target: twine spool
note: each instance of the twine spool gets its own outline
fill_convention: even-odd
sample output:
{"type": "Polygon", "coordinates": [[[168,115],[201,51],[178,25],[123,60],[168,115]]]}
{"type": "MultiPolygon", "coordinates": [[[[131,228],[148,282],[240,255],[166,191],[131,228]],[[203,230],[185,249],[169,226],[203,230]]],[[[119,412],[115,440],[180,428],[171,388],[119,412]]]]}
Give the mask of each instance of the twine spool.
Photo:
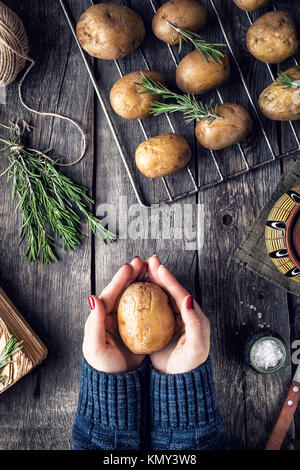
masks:
{"type": "MultiPolygon", "coordinates": [[[[22,94],[22,85],[26,77],[35,64],[34,60],[28,56],[29,46],[27,35],[23,24],[20,18],[8,7],[0,1],[0,86],[5,86],[13,82],[20,71],[24,68],[26,61],[30,61],[30,65],[26,70],[21,79],[18,86],[18,93],[21,104],[29,111],[38,115],[58,118],[67,121],[76,126],[82,137],[81,154],[77,159],[69,163],[60,163],[56,162],[56,165],[65,167],[74,165],[80,162],[85,155],[86,145],[86,140],[84,132],[79,125],[72,119],[66,116],[56,113],[40,111],[34,109],[30,107],[24,102],[22,94]]],[[[55,162],[43,152],[33,149],[29,149],[53,162],[55,162]]],[[[1,138],[0,141],[5,143],[5,139],[1,138]]]]}
{"type": "Polygon", "coordinates": [[[1,2],[0,3],[0,85],[8,85],[13,82],[18,74],[25,67],[25,60],[23,57],[28,57],[29,47],[27,35],[23,24],[21,20],[11,9],[1,2]],[[15,50],[18,54],[14,53],[15,50]]]}

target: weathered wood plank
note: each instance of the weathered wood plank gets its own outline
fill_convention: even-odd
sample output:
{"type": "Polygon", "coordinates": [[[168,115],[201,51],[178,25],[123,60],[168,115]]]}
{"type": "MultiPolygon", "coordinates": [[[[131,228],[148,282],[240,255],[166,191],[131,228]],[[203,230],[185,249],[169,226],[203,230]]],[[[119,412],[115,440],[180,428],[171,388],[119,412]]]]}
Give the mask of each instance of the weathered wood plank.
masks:
{"type": "MultiPolygon", "coordinates": [[[[290,324],[291,331],[290,332],[290,340],[292,359],[300,346],[300,301],[299,297],[293,296],[288,294],[287,298],[289,310],[290,324]]],[[[281,144],[281,148],[283,152],[296,147],[296,141],[292,131],[287,123],[283,123],[280,127],[281,144]]],[[[299,18],[300,6],[295,2],[289,2],[289,11],[292,13],[297,25],[297,29],[299,32],[300,24],[299,18]]],[[[298,407],[295,414],[295,418],[294,422],[295,426],[295,438],[299,440],[300,438],[300,411],[298,407]]],[[[290,59],[285,65],[277,67],[279,71],[284,71],[290,66],[295,65],[294,59],[290,59]]],[[[292,122],[296,132],[300,137],[300,124],[298,120],[297,122],[292,122]]],[[[279,9],[286,9],[286,1],[278,0],[277,5],[279,9]]],[[[292,363],[292,370],[294,374],[296,366],[294,360],[292,363]]],[[[285,168],[287,161],[283,160],[282,165],[283,169],[285,168]]],[[[298,52],[296,59],[299,64],[300,56],[298,52]]],[[[296,153],[293,158],[299,158],[300,153],[296,153]]],[[[296,359],[300,360],[300,354],[297,354],[296,359]]]]}
{"type": "MultiPolygon", "coordinates": [[[[60,254],[61,263],[49,267],[28,264],[21,259],[22,248],[18,248],[17,222],[13,219],[9,192],[5,183],[1,187],[1,285],[49,349],[49,356],[43,365],[4,394],[0,402],[0,449],[62,449],[71,447],[71,428],[76,407],[83,327],[88,311],[85,299],[90,292],[99,293],[119,267],[137,254],[145,259],[156,253],[201,303],[212,324],[212,352],[219,403],[233,448],[263,448],[281,405],[291,376],[291,367],[273,377],[258,376],[243,364],[242,351],[245,338],[264,322],[282,335],[288,344],[290,340],[288,304],[292,323],[291,339],[299,338],[298,301],[263,280],[234,263],[232,254],[271,193],[281,172],[280,164],[267,167],[250,175],[183,201],[176,207],[184,222],[184,205],[194,203],[193,218],[184,237],[177,238],[161,229],[157,237],[146,231],[151,211],[138,206],[128,178],[100,106],[96,103],[95,122],[93,118],[93,95],[89,80],[70,32],[57,2],[15,2],[8,0],[8,4],[22,17],[30,38],[31,54],[38,61],[24,87],[26,101],[34,107],[55,110],[82,121],[90,144],[83,164],[63,171],[90,188],[94,187],[99,216],[104,202],[110,204],[109,213],[112,219],[115,211],[118,231],[123,227],[127,216],[128,232],[119,233],[119,241],[109,247],[90,237],[75,254],[60,254]],[[198,224],[198,253],[188,244],[198,224]],[[96,167],[93,175],[93,149],[95,143],[96,167]],[[196,218],[196,201],[201,210],[196,218]],[[256,315],[262,312],[262,320],[256,315]]],[[[68,125],[25,113],[18,103],[15,83],[8,88],[8,104],[0,109],[2,123],[13,118],[19,113],[36,126],[30,141],[38,148],[52,147],[59,154],[73,158],[79,148],[79,138],[68,125]]],[[[245,14],[232,5],[231,15],[221,10],[249,87],[256,95],[270,82],[267,72],[247,54],[243,41],[248,25],[245,14]]],[[[147,203],[156,202],[167,197],[162,182],[149,180],[140,175],[134,165],[134,150],[144,137],[138,123],[125,122],[110,110],[141,193],[147,203]]],[[[151,36],[152,11],[149,3],[139,0],[126,3],[141,13],[147,26],[147,36],[141,48],[150,67],[163,72],[174,85],[175,68],[166,46],[151,36]]],[[[193,149],[191,168],[201,183],[216,179],[217,175],[210,154],[195,144],[193,125],[185,126],[181,117],[175,115],[171,118],[177,132],[186,136],[193,149]]],[[[105,102],[110,109],[108,93],[118,76],[114,63],[96,61],[96,73],[105,102]]],[[[250,162],[268,157],[268,150],[256,124],[254,131],[242,146],[250,162]]],[[[241,102],[253,115],[233,64],[232,79],[220,89],[225,100],[241,102]]],[[[236,148],[215,155],[225,175],[243,166],[236,148]]],[[[146,68],[140,50],[119,62],[124,73],[146,68]]],[[[149,136],[170,131],[165,117],[145,119],[144,125],[149,136]]],[[[209,22],[202,34],[207,39],[222,39],[210,3],[206,0],[209,10],[209,22]]],[[[187,174],[182,172],[166,179],[173,194],[178,194],[189,182],[187,174]]],[[[270,139],[277,152],[277,125],[262,118],[270,139]]],[[[70,2],[75,21],[89,5],[88,1],[70,2]]],[[[218,99],[214,92],[205,96],[205,100],[218,99]]],[[[183,54],[191,50],[186,44],[183,54]]],[[[157,7],[163,2],[155,1],[157,7]]]]}
{"type": "MultiPolygon", "coordinates": [[[[280,164],[274,164],[252,174],[200,194],[199,201],[204,207],[204,224],[202,237],[206,242],[199,254],[199,281],[203,309],[208,314],[212,324],[212,354],[215,366],[215,373],[217,392],[232,448],[262,449],[267,439],[280,404],[278,397],[283,397],[285,388],[289,381],[290,367],[280,374],[266,377],[257,375],[245,365],[243,359],[243,347],[248,336],[256,330],[264,321],[289,341],[289,330],[286,297],[284,293],[233,262],[233,254],[247,230],[270,195],[280,174],[280,164]],[[257,316],[258,312],[263,313],[261,322],[257,316]]],[[[246,14],[233,6],[230,15],[222,10],[222,1],[217,1],[222,17],[248,85],[256,104],[258,94],[269,80],[265,67],[250,57],[245,47],[245,35],[249,25],[246,14]]],[[[245,105],[253,115],[255,123],[253,132],[243,145],[250,162],[269,157],[267,145],[258,133],[255,114],[247,102],[243,88],[238,83],[234,66],[231,78],[222,91],[225,97],[245,105]]],[[[278,150],[275,125],[262,118],[274,151],[278,150]]],[[[237,158],[236,150],[230,149],[221,154],[222,161],[237,158]]],[[[220,40],[220,36],[212,28],[208,37],[220,40]]],[[[199,166],[199,172],[205,172],[207,168],[199,166]]]]}
{"type": "MultiPolygon", "coordinates": [[[[134,234],[134,220],[138,217],[144,217],[145,223],[143,227],[148,228],[147,219],[150,224],[151,210],[134,206],[137,202],[125,170],[101,109],[98,107],[96,126],[97,170],[96,200],[98,205],[106,202],[110,204],[118,217],[123,216],[123,221],[128,215],[128,231],[125,235],[119,233],[121,239],[115,244],[111,246],[104,246],[99,242],[95,241],[96,283],[95,287],[97,294],[111,278],[115,271],[124,263],[130,261],[136,254],[145,260],[152,255],[157,254],[163,263],[167,265],[188,289],[193,290],[196,262],[195,251],[185,251],[186,240],[182,239],[175,239],[171,231],[169,239],[167,232],[160,229],[157,239],[151,238],[150,225],[148,234],[141,229],[134,234]],[[126,206],[122,211],[120,204],[121,198],[126,206]]],[[[110,89],[119,77],[114,63],[97,61],[97,74],[103,96],[122,142],[138,188],[141,188],[147,205],[168,198],[161,180],[151,180],[141,175],[135,166],[134,159],[135,148],[145,139],[138,123],[133,121],[126,121],[116,115],[111,109],[108,98],[110,89]]],[[[151,31],[151,24],[153,13],[149,2],[136,1],[126,3],[141,14],[146,26],[147,34],[141,48],[118,62],[124,74],[133,71],[147,68],[143,56],[147,57],[148,66],[163,73],[173,85],[175,80],[175,67],[166,45],[154,38],[151,31]]],[[[143,120],[144,127],[149,137],[171,131],[167,118],[163,117],[157,118],[151,117],[143,120]]],[[[188,190],[192,187],[186,171],[182,171],[176,175],[166,178],[168,184],[173,195],[177,194],[189,183],[188,190]]],[[[193,148],[194,145],[193,127],[183,127],[181,116],[172,116],[171,119],[176,131],[186,137],[193,148]]],[[[175,207],[183,215],[184,204],[191,204],[195,199],[191,198],[174,205],[165,207],[165,211],[174,211],[175,207]]],[[[186,238],[190,236],[194,227],[190,227],[186,238]]],[[[193,160],[190,166],[194,172],[195,161],[193,160]]],[[[125,226],[118,223],[118,232],[125,226]]]]}
{"type": "MultiPolygon", "coordinates": [[[[22,259],[23,247],[18,248],[18,224],[11,201],[11,187],[3,179],[1,186],[1,228],[0,232],[1,248],[1,285],[32,327],[48,347],[48,357],[42,365],[1,396],[0,407],[0,449],[67,449],[72,447],[71,430],[76,408],[81,361],[81,346],[84,322],[88,311],[87,296],[90,290],[91,239],[85,241],[76,253],[62,253],[58,250],[60,262],[50,266],[34,263],[30,264],[22,259]]],[[[93,120],[92,92],[86,72],[58,2],[36,1],[25,2],[6,1],[22,18],[29,37],[31,55],[36,61],[36,65],[24,83],[24,98],[29,105],[40,110],[54,111],[74,118],[82,125],[90,143],[93,120]]],[[[53,154],[60,155],[68,162],[79,154],[81,144],[80,137],[71,125],[47,118],[38,117],[24,111],[17,98],[17,82],[8,87],[7,104],[0,109],[2,122],[7,124],[11,120],[22,116],[35,127],[29,139],[31,145],[39,149],[53,148],[53,154]]],[[[77,166],[61,170],[91,189],[93,166],[92,144],[90,144],[83,162],[77,166]]],[[[74,15],[78,16],[85,7],[86,1],[72,2],[74,15]]],[[[5,164],[1,159],[1,171],[5,164]]],[[[85,225],[82,232],[87,233],[85,225]]]]}

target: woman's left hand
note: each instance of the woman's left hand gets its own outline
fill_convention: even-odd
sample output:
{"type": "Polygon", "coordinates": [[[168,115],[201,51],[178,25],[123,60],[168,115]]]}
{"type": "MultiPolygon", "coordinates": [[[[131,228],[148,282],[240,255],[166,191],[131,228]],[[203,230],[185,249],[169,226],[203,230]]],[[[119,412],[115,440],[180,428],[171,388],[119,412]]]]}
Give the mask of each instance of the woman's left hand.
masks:
{"type": "Polygon", "coordinates": [[[166,267],[161,264],[158,256],[152,256],[148,261],[148,271],[149,279],[163,288],[169,295],[175,314],[175,320],[176,324],[175,333],[172,340],[162,350],[152,353],[150,357],[153,366],[157,370],[166,374],[180,374],[188,372],[195,369],[206,361],[209,355],[210,341],[210,323],[195,300],[192,297],[169,271],[166,267]]]}
{"type": "Polygon", "coordinates": [[[131,371],[139,367],[142,363],[145,357],[144,355],[137,355],[130,351],[124,344],[119,334],[118,330],[116,310],[120,297],[127,287],[134,282],[139,280],[143,280],[148,266],[140,258],[136,257],[128,264],[123,265],[115,275],[110,283],[102,292],[99,297],[93,296],[89,296],[91,312],[86,322],[83,346],[83,354],[87,362],[95,369],[102,372],[111,373],[119,373],[131,371]]]}

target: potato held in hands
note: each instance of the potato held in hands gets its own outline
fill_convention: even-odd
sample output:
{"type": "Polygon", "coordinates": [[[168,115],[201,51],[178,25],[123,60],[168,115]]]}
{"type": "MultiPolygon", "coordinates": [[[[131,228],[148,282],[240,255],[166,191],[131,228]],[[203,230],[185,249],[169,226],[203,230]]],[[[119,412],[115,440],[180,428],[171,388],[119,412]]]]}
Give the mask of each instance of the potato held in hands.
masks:
{"type": "Polygon", "coordinates": [[[230,77],[230,64],[226,53],[220,62],[214,61],[211,57],[207,57],[207,61],[196,49],[183,58],[178,65],[176,72],[176,82],[179,89],[186,93],[190,93],[199,94],[204,93],[217,87],[224,83],[230,77]]]}
{"type": "MultiPolygon", "coordinates": [[[[291,121],[300,119],[300,89],[295,87],[287,87],[283,84],[280,84],[280,76],[273,83],[263,90],[259,97],[259,106],[263,114],[270,119],[280,121],[291,121]]],[[[291,78],[291,82],[298,81],[298,87],[300,84],[300,66],[295,66],[285,71],[284,74],[291,78]]]]}
{"type": "Polygon", "coordinates": [[[290,57],[296,53],[298,49],[298,41],[296,27],[293,19],[289,13],[281,11],[272,11],[265,14],[253,23],[248,30],[247,33],[246,45],[250,53],[260,61],[270,63],[279,63],[290,57]]]}
{"type": "Polygon", "coordinates": [[[248,11],[254,11],[258,9],[267,5],[271,1],[269,0],[233,0],[234,2],[240,9],[248,11]]]}
{"type": "Polygon", "coordinates": [[[143,40],[145,35],[145,28],[142,18],[134,11],[124,6],[113,3],[101,3],[90,7],[82,14],[78,21],[76,28],[76,34],[80,44],[84,50],[94,57],[102,59],[110,60],[124,57],[137,48],[143,40]]]}
{"type": "Polygon", "coordinates": [[[152,102],[157,101],[161,101],[161,95],[152,95],[145,93],[141,93],[145,90],[141,86],[137,85],[142,79],[142,73],[149,79],[165,84],[165,79],[160,73],[153,71],[136,71],[128,74],[121,78],[115,83],[110,92],[110,100],[112,107],[116,113],[126,119],[141,119],[150,115],[150,110],[152,102]]]}
{"type": "Polygon", "coordinates": [[[187,165],[191,157],[191,150],[187,141],[180,135],[174,133],[170,133],[149,138],[138,146],[135,156],[137,168],[146,176],[152,178],[162,177],[180,170],[187,165]]]}
{"type": "Polygon", "coordinates": [[[161,349],[169,343],[173,336],[174,330],[174,314],[167,295],[158,285],[148,282],[136,282],[128,287],[122,295],[117,310],[119,333],[124,343],[130,350],[136,354],[150,354],[161,349]]]}
{"type": "Polygon", "coordinates": [[[219,150],[235,144],[246,137],[247,134],[251,131],[252,125],[252,120],[248,112],[240,105],[232,103],[225,103],[217,106],[217,113],[220,117],[211,121],[200,119],[195,129],[195,133],[198,141],[206,148],[214,150],[219,150]]]}
{"type": "Polygon", "coordinates": [[[173,25],[179,28],[194,32],[198,32],[204,25],[206,21],[206,8],[200,1],[194,0],[172,0],[162,5],[157,11],[153,18],[152,25],[153,32],[157,38],[169,44],[176,45],[179,41],[178,35],[176,31],[169,26],[168,21],[173,25]]]}

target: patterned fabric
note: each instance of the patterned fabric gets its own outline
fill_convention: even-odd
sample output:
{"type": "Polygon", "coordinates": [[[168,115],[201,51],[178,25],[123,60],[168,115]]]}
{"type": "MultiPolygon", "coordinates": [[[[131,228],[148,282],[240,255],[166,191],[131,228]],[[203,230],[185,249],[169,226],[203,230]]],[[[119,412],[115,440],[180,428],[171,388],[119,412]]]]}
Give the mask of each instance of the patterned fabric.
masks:
{"type": "Polygon", "coordinates": [[[132,372],[117,374],[109,374],[96,371],[83,359],[77,412],[73,428],[74,448],[78,450],[100,449],[104,450],[147,449],[157,450],[212,449],[228,449],[224,426],[218,409],[210,358],[204,364],[189,373],[170,375],[160,373],[152,367],[150,360],[146,358],[140,368],[132,372]]]}
{"type": "Polygon", "coordinates": [[[300,164],[299,160],[291,160],[288,164],[277,184],[269,200],[256,219],[253,223],[241,244],[234,254],[234,258],[238,263],[276,285],[285,289],[290,293],[294,295],[300,296],[300,283],[296,283],[293,278],[283,275],[274,264],[267,251],[265,239],[265,229],[268,216],[272,208],[283,194],[299,184],[300,178],[300,164]]]}

